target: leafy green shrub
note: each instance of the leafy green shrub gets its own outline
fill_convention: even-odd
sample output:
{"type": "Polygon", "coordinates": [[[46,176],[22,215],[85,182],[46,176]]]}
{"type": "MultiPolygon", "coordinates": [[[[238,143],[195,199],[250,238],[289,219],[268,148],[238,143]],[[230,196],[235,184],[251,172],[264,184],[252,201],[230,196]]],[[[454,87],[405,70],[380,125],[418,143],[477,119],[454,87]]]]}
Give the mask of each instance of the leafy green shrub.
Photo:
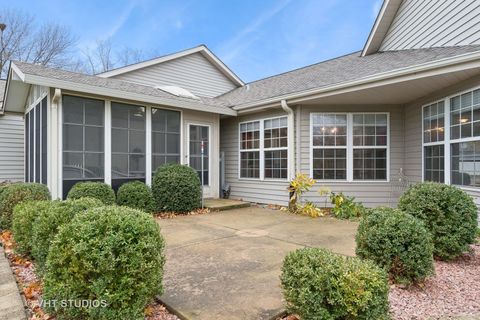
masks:
{"type": "Polygon", "coordinates": [[[362,216],[365,212],[365,208],[362,203],[355,202],[355,198],[353,197],[346,196],[342,193],[334,193],[332,192],[330,196],[331,202],[335,206],[331,209],[335,217],[341,219],[348,219],[362,216]]]}
{"type": "Polygon", "coordinates": [[[201,189],[200,180],[195,170],[188,166],[176,164],[168,164],[158,168],[155,173],[152,184],[152,189],[158,211],[188,212],[198,208],[201,206],[201,189]]]}
{"type": "Polygon", "coordinates": [[[151,189],[145,184],[139,181],[134,181],[121,185],[117,193],[117,204],[121,206],[125,206],[151,213],[155,211],[155,201],[151,189]]]}
{"type": "Polygon", "coordinates": [[[433,244],[430,234],[421,221],[397,209],[387,208],[378,208],[370,211],[368,215],[364,216],[361,220],[356,236],[356,253],[358,257],[371,260],[388,272],[393,280],[399,283],[408,283],[421,281],[433,273],[434,269],[433,262],[433,244]]]}
{"type": "Polygon", "coordinates": [[[32,230],[34,222],[39,215],[43,212],[48,211],[53,201],[45,200],[42,201],[25,201],[15,206],[13,210],[12,225],[12,230],[16,246],[15,250],[19,253],[29,255],[32,249],[32,230]]]}
{"type": "Polygon", "coordinates": [[[156,295],[163,292],[162,284],[164,259],[163,251],[164,243],[158,224],[149,214],[131,208],[116,206],[109,206],[89,210],[76,216],[71,222],[61,227],[51,246],[47,259],[43,296],[44,300],[94,300],[105,303],[107,307],[93,308],[63,308],[59,305],[49,306],[47,310],[56,314],[59,318],[78,319],[143,319],[143,311],[146,304],[156,295]]]}
{"type": "Polygon", "coordinates": [[[11,228],[13,208],[19,203],[30,200],[49,200],[51,197],[48,189],[46,185],[35,183],[13,183],[1,188],[3,189],[0,195],[0,226],[5,229],[11,228]]]}
{"type": "Polygon", "coordinates": [[[101,201],[106,205],[111,205],[115,204],[115,194],[112,188],[108,184],[101,182],[95,182],[87,181],[85,182],[80,182],[76,183],[68,193],[67,199],[77,199],[86,197],[99,199],[101,201]]]}
{"type": "Polygon", "coordinates": [[[434,256],[444,260],[451,260],[457,257],[469,249],[469,245],[475,243],[475,236],[477,225],[477,208],[471,196],[460,189],[456,187],[438,183],[428,182],[413,185],[402,196],[399,201],[398,208],[423,221],[433,237],[434,249],[434,256]]]}
{"type": "Polygon", "coordinates": [[[37,270],[42,274],[44,270],[47,256],[51,244],[60,227],[68,223],[79,213],[87,210],[88,209],[100,207],[104,205],[100,200],[93,198],[82,198],[78,199],[70,199],[66,201],[53,201],[48,209],[40,212],[39,213],[32,227],[32,241],[31,250],[33,258],[35,259],[37,270]]]}
{"type": "Polygon", "coordinates": [[[282,269],[281,281],[288,311],[297,314],[303,319],[356,319],[360,320],[381,319],[388,319],[388,293],[389,289],[386,272],[370,261],[363,261],[357,258],[339,256],[325,249],[315,248],[306,248],[292,251],[285,257],[282,269]]]}

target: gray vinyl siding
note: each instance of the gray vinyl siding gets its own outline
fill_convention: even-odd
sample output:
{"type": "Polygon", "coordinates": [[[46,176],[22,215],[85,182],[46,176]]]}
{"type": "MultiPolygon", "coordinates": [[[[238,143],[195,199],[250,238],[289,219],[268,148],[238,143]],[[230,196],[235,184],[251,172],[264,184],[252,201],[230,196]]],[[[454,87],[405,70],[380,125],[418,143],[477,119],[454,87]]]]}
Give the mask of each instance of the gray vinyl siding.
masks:
{"type": "Polygon", "coordinates": [[[221,120],[220,131],[220,151],[225,152],[225,183],[231,186],[231,191],[230,198],[237,199],[257,203],[285,205],[288,203],[288,193],[287,188],[289,184],[287,180],[283,181],[275,181],[252,179],[239,179],[239,123],[241,122],[286,115],[282,110],[277,109],[271,111],[253,114],[246,116],[232,117],[221,120]]]}
{"type": "MultiPolygon", "coordinates": [[[[310,174],[310,113],[315,112],[389,112],[390,118],[390,130],[389,134],[390,150],[390,181],[399,171],[403,167],[404,133],[404,120],[403,106],[302,106],[301,111],[301,115],[300,138],[301,142],[300,151],[300,157],[301,161],[299,165],[300,171],[306,174],[310,174]]],[[[353,196],[359,201],[363,202],[367,207],[371,207],[383,205],[394,205],[398,200],[399,194],[393,188],[391,182],[325,182],[318,180],[311,192],[305,194],[304,199],[315,202],[320,205],[325,201],[325,197],[321,198],[317,192],[320,186],[325,186],[330,188],[334,192],[342,192],[347,195],[353,196]]]]}
{"type": "Polygon", "coordinates": [[[440,1],[432,0],[404,0],[400,7],[394,20],[381,45],[380,51],[386,51],[423,48],[467,45],[480,44],[480,21],[478,17],[480,14],[480,2],[476,0],[453,1],[453,0],[440,1]]]}
{"type": "Polygon", "coordinates": [[[0,182],[5,180],[16,181],[24,181],[24,127],[23,116],[19,114],[13,114],[7,113],[0,116],[0,182]]]}
{"type": "Polygon", "coordinates": [[[111,77],[116,79],[134,82],[140,84],[152,86],[160,86],[173,85],[182,87],[197,95],[207,97],[214,97],[236,88],[235,84],[218,69],[213,65],[200,53],[195,53],[183,57],[125,73],[111,77]]]}
{"type": "MultiPolygon", "coordinates": [[[[476,77],[433,94],[411,103],[406,106],[405,111],[405,173],[411,183],[422,182],[422,174],[423,168],[422,163],[422,141],[423,137],[422,130],[422,106],[454,94],[471,88],[480,86],[480,77],[476,77]]],[[[475,202],[480,210],[480,189],[472,188],[464,188],[465,191],[473,197],[475,202]]]]}
{"type": "MultiPolygon", "coordinates": [[[[225,159],[226,183],[231,186],[231,198],[260,203],[288,205],[288,181],[280,182],[240,179],[238,171],[239,159],[239,141],[238,126],[240,122],[285,115],[280,109],[274,111],[264,112],[236,118],[222,119],[221,124],[221,151],[225,151],[225,159]]],[[[295,124],[295,155],[297,166],[297,170],[310,175],[310,112],[389,112],[390,116],[390,169],[391,175],[395,176],[403,166],[404,138],[404,110],[402,106],[294,106],[296,119],[295,124]]],[[[323,183],[319,180],[310,193],[305,194],[304,199],[323,205],[325,198],[318,195],[317,191],[320,186],[328,186],[333,192],[341,192],[355,197],[369,207],[381,205],[393,205],[398,199],[399,194],[392,191],[392,184],[388,182],[351,182],[323,183]]]]}

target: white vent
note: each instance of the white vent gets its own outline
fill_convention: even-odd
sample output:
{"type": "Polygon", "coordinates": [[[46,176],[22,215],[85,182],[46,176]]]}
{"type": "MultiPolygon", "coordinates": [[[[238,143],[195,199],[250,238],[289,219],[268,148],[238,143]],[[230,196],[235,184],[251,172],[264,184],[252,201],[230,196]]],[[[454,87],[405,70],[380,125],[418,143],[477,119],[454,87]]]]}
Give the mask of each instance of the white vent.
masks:
{"type": "Polygon", "coordinates": [[[156,86],[155,88],[159,89],[166,92],[176,96],[181,97],[195,99],[199,100],[200,98],[195,95],[189,91],[183,88],[176,86],[156,86]]]}

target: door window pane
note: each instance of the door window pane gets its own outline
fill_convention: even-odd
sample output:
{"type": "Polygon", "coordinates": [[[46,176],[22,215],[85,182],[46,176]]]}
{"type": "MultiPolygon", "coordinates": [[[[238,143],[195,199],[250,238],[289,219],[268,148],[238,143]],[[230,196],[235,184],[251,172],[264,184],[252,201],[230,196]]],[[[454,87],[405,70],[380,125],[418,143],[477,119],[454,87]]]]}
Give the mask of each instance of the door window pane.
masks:
{"type": "Polygon", "coordinates": [[[203,181],[203,185],[209,185],[209,126],[190,125],[189,130],[190,141],[189,142],[190,149],[189,150],[189,164],[192,168],[196,170],[201,181],[203,181]]]}

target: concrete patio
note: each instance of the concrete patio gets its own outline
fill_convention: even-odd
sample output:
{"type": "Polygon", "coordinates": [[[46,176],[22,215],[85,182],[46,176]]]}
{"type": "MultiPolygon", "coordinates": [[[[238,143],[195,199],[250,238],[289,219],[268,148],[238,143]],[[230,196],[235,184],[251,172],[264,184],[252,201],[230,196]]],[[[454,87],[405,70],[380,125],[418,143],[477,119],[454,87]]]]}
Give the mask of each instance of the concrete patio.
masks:
{"type": "Polygon", "coordinates": [[[290,251],[307,246],[327,248],[344,255],[354,255],[354,237],[358,223],[327,218],[314,219],[289,214],[284,212],[254,207],[250,207],[205,215],[180,217],[173,219],[158,220],[167,244],[166,255],[167,259],[165,273],[165,294],[160,298],[163,302],[186,319],[198,320],[209,319],[269,319],[282,312],[284,307],[279,278],[283,258],[290,251]]]}

